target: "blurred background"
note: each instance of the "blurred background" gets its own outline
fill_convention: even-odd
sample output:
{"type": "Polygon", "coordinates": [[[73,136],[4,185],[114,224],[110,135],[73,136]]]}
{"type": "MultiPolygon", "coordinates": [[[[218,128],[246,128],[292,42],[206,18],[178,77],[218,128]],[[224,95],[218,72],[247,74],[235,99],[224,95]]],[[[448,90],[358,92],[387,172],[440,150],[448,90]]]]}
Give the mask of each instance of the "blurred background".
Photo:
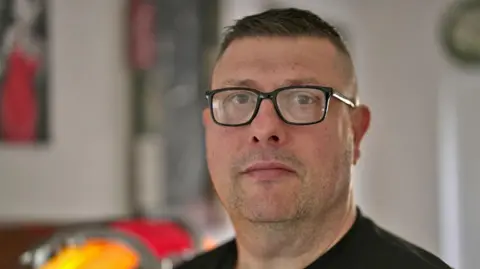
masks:
{"type": "Polygon", "coordinates": [[[336,26],[343,35],[352,53],[358,73],[361,101],[372,108],[372,124],[363,147],[362,158],[354,173],[357,200],[363,210],[381,225],[436,254],[458,269],[480,268],[480,209],[480,125],[478,105],[480,98],[480,8],[477,0],[383,0],[302,0],[292,1],[270,0],[76,0],[0,0],[0,132],[0,262],[1,268],[11,268],[8,262],[36,242],[37,232],[67,225],[128,218],[178,216],[218,243],[232,236],[233,232],[211,188],[205,163],[201,111],[204,104],[203,92],[208,89],[209,75],[223,28],[241,17],[272,7],[299,7],[311,10],[336,26]]]}

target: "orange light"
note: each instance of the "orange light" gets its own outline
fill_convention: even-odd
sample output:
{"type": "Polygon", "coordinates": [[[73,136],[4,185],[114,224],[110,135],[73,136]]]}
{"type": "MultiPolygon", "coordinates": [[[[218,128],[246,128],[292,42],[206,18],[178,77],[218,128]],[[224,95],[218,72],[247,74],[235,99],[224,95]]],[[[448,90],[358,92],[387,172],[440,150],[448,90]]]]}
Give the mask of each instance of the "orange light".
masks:
{"type": "Polygon", "coordinates": [[[140,259],[137,254],[137,253],[121,243],[96,240],[91,240],[84,245],[76,247],[68,247],[63,250],[40,269],[135,269],[139,267],[140,263],[140,259]]]}
{"type": "Polygon", "coordinates": [[[102,249],[102,253],[94,259],[89,260],[77,269],[133,269],[138,268],[140,264],[140,260],[137,254],[126,246],[120,243],[115,242],[111,242],[102,249]]]}
{"type": "Polygon", "coordinates": [[[75,247],[68,247],[63,250],[55,257],[49,262],[45,265],[40,268],[43,269],[61,269],[68,268],[68,264],[78,262],[82,257],[82,252],[79,248],[75,247]]]}

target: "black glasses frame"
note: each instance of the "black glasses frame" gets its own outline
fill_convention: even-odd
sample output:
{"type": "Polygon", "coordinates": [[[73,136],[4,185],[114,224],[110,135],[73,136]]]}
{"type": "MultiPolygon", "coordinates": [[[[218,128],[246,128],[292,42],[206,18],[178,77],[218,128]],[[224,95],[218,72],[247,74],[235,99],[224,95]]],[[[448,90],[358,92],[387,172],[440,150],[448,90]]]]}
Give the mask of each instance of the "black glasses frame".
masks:
{"type": "Polygon", "coordinates": [[[268,99],[272,101],[276,112],[282,121],[288,124],[295,125],[310,125],[322,122],[326,116],[331,98],[333,97],[344,103],[354,109],[357,105],[355,101],[349,98],[330,87],[307,85],[303,85],[301,86],[290,86],[279,88],[270,92],[262,92],[255,89],[244,87],[232,87],[210,90],[205,93],[205,98],[207,99],[211,117],[216,124],[223,126],[235,127],[248,125],[251,124],[257,115],[261,104],[263,100],[268,99]],[[294,89],[303,89],[314,89],[323,92],[325,96],[325,109],[323,115],[320,120],[312,122],[300,123],[289,121],[285,119],[280,111],[277,101],[278,94],[285,90],[294,89]],[[244,123],[236,124],[226,124],[217,121],[214,114],[213,103],[214,96],[219,93],[226,91],[231,91],[234,90],[244,90],[252,92],[257,95],[257,101],[255,109],[250,119],[244,123]]]}

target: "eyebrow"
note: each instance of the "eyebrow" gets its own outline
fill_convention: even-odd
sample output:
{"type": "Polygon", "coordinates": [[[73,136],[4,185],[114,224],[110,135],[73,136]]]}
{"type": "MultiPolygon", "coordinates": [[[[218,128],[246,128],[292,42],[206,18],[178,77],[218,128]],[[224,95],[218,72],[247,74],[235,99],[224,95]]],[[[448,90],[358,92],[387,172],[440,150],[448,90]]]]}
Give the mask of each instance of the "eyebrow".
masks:
{"type": "MultiPolygon", "coordinates": [[[[221,85],[229,87],[243,87],[259,89],[259,83],[254,80],[250,79],[228,79],[224,81],[221,85]]],[[[308,77],[304,78],[288,79],[283,80],[281,84],[278,86],[283,87],[287,86],[306,85],[320,85],[319,81],[316,79],[312,77],[308,77]]]]}

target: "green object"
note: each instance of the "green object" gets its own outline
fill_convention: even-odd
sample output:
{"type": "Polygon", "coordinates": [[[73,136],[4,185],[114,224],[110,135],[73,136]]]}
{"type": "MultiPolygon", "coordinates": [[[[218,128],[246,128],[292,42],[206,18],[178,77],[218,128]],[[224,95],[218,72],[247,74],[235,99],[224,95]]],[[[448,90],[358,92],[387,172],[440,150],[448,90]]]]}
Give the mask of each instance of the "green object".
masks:
{"type": "Polygon", "coordinates": [[[464,65],[480,67],[480,0],[466,0],[454,4],[454,5],[449,8],[443,19],[441,30],[442,30],[442,37],[445,50],[452,58],[464,65]]]}

